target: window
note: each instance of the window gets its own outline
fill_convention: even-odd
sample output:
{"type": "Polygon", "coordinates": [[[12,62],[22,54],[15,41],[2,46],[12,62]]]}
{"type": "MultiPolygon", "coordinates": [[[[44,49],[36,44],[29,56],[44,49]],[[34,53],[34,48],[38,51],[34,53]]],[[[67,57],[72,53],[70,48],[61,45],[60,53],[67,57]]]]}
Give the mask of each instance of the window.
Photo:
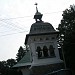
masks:
{"type": "Polygon", "coordinates": [[[46,46],[45,47],[44,45],[43,50],[44,57],[48,57],[48,50],[46,46]]]}
{"type": "Polygon", "coordinates": [[[52,40],[56,38],[54,37],[51,38],[52,40]]]}
{"type": "Polygon", "coordinates": [[[44,39],[40,38],[40,42],[41,41],[44,39]]]}
{"type": "Polygon", "coordinates": [[[38,46],[36,51],[37,51],[38,54],[38,58],[42,57],[42,52],[40,51],[42,51],[40,47],[41,46],[38,46]]]}
{"type": "Polygon", "coordinates": [[[55,54],[54,50],[53,45],[50,45],[47,49],[47,46],[45,44],[42,49],[40,46],[37,46],[36,52],[38,57],[38,59],[49,58],[56,56],[55,55],[55,54]]]}
{"type": "Polygon", "coordinates": [[[47,40],[49,40],[48,36],[46,39],[47,40]]]}
{"type": "Polygon", "coordinates": [[[37,41],[35,39],[34,37],[34,41],[37,41]]]}
{"type": "Polygon", "coordinates": [[[50,45],[49,48],[50,56],[55,56],[55,54],[54,50],[53,45],[50,45]]]}

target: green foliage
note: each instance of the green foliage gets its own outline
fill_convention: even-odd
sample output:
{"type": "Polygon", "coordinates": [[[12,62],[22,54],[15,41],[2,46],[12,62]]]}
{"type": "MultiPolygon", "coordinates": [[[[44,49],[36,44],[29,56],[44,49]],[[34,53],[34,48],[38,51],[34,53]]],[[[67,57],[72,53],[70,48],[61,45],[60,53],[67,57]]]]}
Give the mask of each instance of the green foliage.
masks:
{"type": "Polygon", "coordinates": [[[12,69],[12,66],[16,64],[16,63],[15,59],[9,59],[6,61],[0,61],[0,75],[18,75],[17,71],[12,69]]]}
{"type": "Polygon", "coordinates": [[[12,59],[8,59],[7,61],[7,65],[10,69],[11,68],[16,64],[16,60],[12,59]]]}
{"type": "Polygon", "coordinates": [[[63,46],[64,56],[65,56],[66,66],[69,68],[74,70],[75,68],[75,6],[73,5],[71,5],[70,8],[65,10],[62,15],[63,17],[60,24],[59,23],[58,30],[60,31],[59,40],[59,45],[62,46],[63,46]]]}
{"type": "Polygon", "coordinates": [[[21,59],[22,59],[26,52],[25,51],[22,47],[21,45],[18,51],[16,59],[18,63],[21,59]]]}
{"type": "MultiPolygon", "coordinates": [[[[59,23],[58,29],[60,32],[60,37],[63,38],[65,38],[62,36],[66,36],[68,32],[69,35],[71,32],[75,32],[75,6],[70,6],[70,8],[65,10],[62,15],[63,17],[60,24],[59,23]]],[[[62,40],[63,40],[63,39],[62,38],[62,40]]]]}

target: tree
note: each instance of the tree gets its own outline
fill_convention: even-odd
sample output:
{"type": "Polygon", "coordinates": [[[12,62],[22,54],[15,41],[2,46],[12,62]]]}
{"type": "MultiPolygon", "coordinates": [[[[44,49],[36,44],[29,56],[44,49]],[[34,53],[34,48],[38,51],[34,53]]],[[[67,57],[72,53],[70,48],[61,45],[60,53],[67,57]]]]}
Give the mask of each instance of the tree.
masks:
{"type": "Polygon", "coordinates": [[[62,15],[63,17],[60,24],[59,23],[58,30],[60,31],[59,40],[59,45],[63,47],[64,54],[66,63],[66,67],[72,69],[70,70],[75,70],[75,6],[73,5],[71,5],[70,8],[65,10],[62,15]]]}
{"type": "Polygon", "coordinates": [[[18,51],[16,59],[17,57],[16,61],[17,59],[17,63],[18,62],[22,59],[25,54],[25,51],[22,47],[21,45],[18,51]]]}
{"type": "Polygon", "coordinates": [[[3,75],[7,75],[9,67],[8,69],[6,62],[7,61],[0,61],[0,74],[3,75]]]}
{"type": "Polygon", "coordinates": [[[7,61],[7,65],[9,68],[13,68],[11,67],[14,66],[16,64],[16,60],[14,59],[8,59],[7,61]]]}
{"type": "Polygon", "coordinates": [[[58,29],[60,32],[60,37],[59,35],[60,39],[59,38],[60,42],[63,42],[66,35],[68,35],[72,32],[75,31],[75,16],[74,18],[75,14],[75,6],[74,5],[72,6],[71,4],[70,8],[65,10],[62,15],[63,17],[60,24],[59,23],[58,29]]]}

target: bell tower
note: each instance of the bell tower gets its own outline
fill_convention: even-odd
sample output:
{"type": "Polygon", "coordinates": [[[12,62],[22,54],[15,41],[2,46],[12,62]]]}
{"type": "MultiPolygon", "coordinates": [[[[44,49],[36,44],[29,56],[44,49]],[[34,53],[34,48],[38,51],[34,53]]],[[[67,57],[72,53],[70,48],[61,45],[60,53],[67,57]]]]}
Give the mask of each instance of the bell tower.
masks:
{"type": "Polygon", "coordinates": [[[25,44],[29,49],[26,53],[24,57],[13,67],[18,68],[18,70],[22,71],[23,75],[43,75],[59,70],[64,68],[64,66],[63,62],[60,58],[58,49],[57,45],[57,41],[59,33],[60,32],[56,31],[52,25],[53,24],[51,24],[47,22],[42,21],[42,18],[43,14],[42,14],[38,11],[37,4],[36,2],[35,6],[36,4],[36,12],[34,16],[35,21],[36,22],[32,24],[30,30],[29,34],[27,34],[25,40],[25,44]]]}
{"type": "Polygon", "coordinates": [[[62,60],[60,59],[57,45],[57,41],[58,37],[57,37],[59,33],[60,32],[56,31],[55,30],[51,24],[47,22],[43,22],[42,19],[43,14],[42,14],[38,11],[37,4],[36,2],[35,6],[36,4],[36,12],[34,16],[35,21],[36,22],[32,24],[30,30],[29,34],[26,35],[25,44],[28,45],[29,45],[31,54],[32,65],[35,66],[44,65],[51,64],[62,63],[62,60]]]}

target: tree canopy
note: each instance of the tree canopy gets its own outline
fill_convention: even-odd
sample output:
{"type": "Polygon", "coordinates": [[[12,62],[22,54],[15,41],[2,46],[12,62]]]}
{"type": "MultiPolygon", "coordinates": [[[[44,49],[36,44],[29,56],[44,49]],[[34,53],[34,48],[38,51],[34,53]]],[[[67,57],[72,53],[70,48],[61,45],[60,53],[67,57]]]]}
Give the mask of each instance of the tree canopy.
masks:
{"type": "Polygon", "coordinates": [[[12,65],[13,67],[16,63],[15,59],[9,59],[6,61],[0,61],[0,75],[16,75],[14,74],[18,75],[18,72],[17,71],[12,69],[12,65]]]}
{"type": "Polygon", "coordinates": [[[23,47],[21,45],[20,47],[16,56],[17,56],[16,59],[18,63],[21,59],[22,59],[26,52],[25,51],[23,47]]]}
{"type": "Polygon", "coordinates": [[[63,17],[60,24],[59,23],[58,30],[60,31],[59,40],[59,45],[63,47],[64,54],[67,68],[69,68],[73,70],[75,69],[75,6],[73,5],[71,5],[70,8],[65,10],[62,15],[63,17]]]}

